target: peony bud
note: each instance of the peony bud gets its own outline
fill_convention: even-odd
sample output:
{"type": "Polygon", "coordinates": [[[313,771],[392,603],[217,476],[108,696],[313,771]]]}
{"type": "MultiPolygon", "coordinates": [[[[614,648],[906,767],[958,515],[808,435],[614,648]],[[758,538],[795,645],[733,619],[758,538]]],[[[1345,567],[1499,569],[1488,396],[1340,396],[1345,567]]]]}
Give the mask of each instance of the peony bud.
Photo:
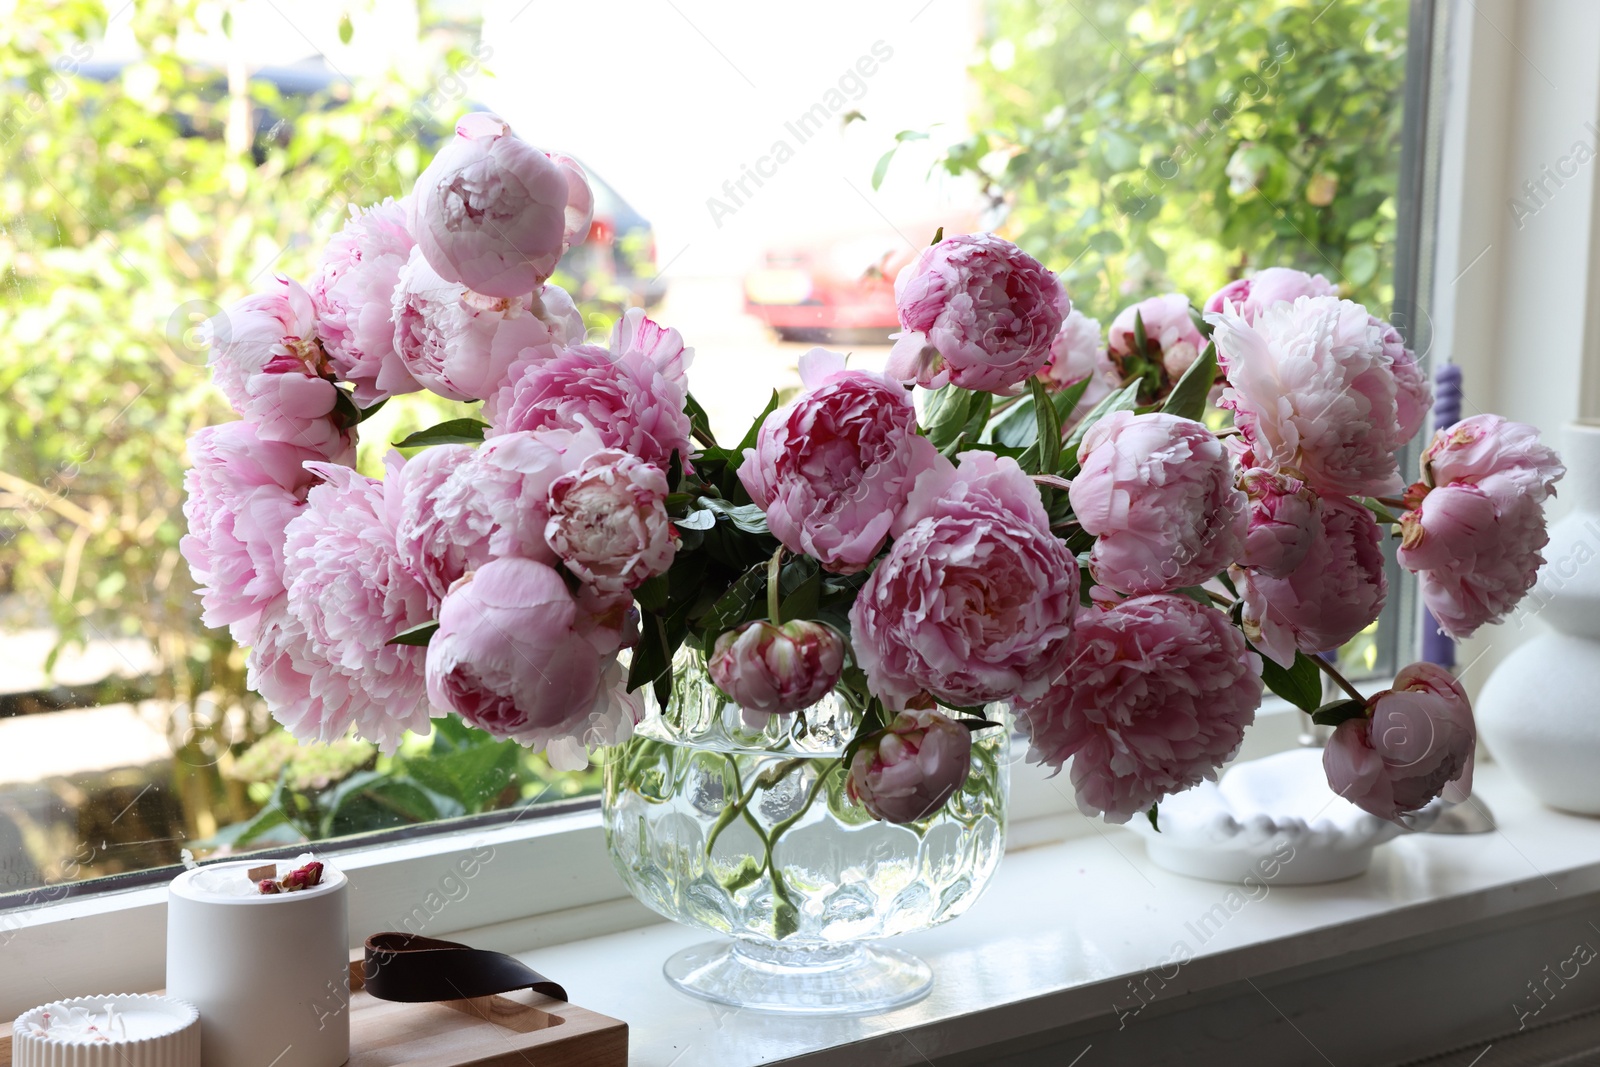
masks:
{"type": "Polygon", "coordinates": [[[971,738],[967,729],[936,710],[902,711],[889,726],[860,747],[851,761],[846,787],[852,799],[862,804],[874,818],[895,823],[911,823],[936,813],[966,780],[970,767],[971,738]]]}
{"type": "Polygon", "coordinates": [[[1399,672],[1392,688],[1369,699],[1366,714],[1339,723],[1324,752],[1324,766],[1331,789],[1371,814],[1390,820],[1419,809],[1449,789],[1449,799],[1459,802],[1470,795],[1476,732],[1470,705],[1460,684],[1445,670],[1431,663],[1415,663],[1399,672]]]}
{"type": "Polygon", "coordinates": [[[719,635],[706,665],[715,684],[744,710],[746,724],[759,730],[769,715],[795,712],[816,703],[838,683],[843,665],[845,642],[835,630],[821,623],[797,620],[777,626],[760,619],[719,635]]]}

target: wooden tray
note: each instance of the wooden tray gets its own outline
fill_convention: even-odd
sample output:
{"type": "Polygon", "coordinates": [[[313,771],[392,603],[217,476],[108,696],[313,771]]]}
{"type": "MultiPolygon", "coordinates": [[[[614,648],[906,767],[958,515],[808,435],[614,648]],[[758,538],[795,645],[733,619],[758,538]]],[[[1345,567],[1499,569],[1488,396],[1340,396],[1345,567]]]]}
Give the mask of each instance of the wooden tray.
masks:
{"type": "MultiPolygon", "coordinates": [[[[347,1067],[626,1067],[628,1058],[627,1023],[526,990],[498,996],[437,1003],[405,1004],[378,1000],[362,990],[362,967],[358,958],[351,964],[351,1056],[347,1067]]],[[[11,1025],[0,1031],[0,1067],[11,1067],[11,1025]]]]}

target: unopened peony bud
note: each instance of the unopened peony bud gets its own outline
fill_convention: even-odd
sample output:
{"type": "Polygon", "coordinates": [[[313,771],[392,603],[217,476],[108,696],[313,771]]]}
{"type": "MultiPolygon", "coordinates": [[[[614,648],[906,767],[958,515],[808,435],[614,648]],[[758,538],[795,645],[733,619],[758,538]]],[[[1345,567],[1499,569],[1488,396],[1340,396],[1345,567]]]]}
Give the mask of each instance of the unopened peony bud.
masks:
{"type": "Polygon", "coordinates": [[[851,763],[845,787],[852,799],[860,803],[874,818],[895,823],[910,823],[927,817],[938,811],[964,783],[970,770],[971,737],[967,729],[938,711],[902,711],[886,729],[858,749],[851,763]]]}
{"type": "Polygon", "coordinates": [[[777,626],[759,619],[718,637],[707,665],[714,683],[744,710],[746,723],[756,729],[765,725],[767,715],[795,712],[816,703],[838,683],[843,666],[844,641],[836,631],[821,623],[797,620],[777,626]]]}

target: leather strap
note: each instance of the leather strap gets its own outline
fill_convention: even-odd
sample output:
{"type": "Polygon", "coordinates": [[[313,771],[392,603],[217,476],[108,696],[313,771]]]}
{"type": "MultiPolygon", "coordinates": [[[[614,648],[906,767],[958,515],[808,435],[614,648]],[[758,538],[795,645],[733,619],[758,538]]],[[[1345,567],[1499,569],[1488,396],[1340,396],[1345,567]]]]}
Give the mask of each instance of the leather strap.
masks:
{"type": "Polygon", "coordinates": [[[364,989],[378,999],[409,1003],[448,1001],[495,995],[518,989],[529,989],[561,1001],[568,1001],[566,990],[507,954],[476,949],[458,943],[397,932],[385,932],[372,935],[365,942],[364,989]]]}

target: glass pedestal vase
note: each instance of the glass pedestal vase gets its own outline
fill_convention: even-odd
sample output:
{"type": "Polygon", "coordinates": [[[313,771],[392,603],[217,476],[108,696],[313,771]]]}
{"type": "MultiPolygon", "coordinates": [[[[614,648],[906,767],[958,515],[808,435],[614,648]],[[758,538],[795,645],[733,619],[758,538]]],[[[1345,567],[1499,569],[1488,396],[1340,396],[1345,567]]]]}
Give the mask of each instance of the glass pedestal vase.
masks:
{"type": "Polygon", "coordinates": [[[932,971],[913,955],[867,942],[942,924],[964,912],[984,890],[1003,853],[1008,787],[1009,717],[997,706],[987,716],[1003,725],[974,734],[970,778],[942,809],[917,822],[899,825],[873,820],[845,791],[844,749],[854,733],[854,713],[834,695],[804,711],[752,730],[696,664],[678,665],[671,709],[653,711],[630,742],[612,752],[606,765],[603,812],[608,844],[616,868],[635,897],[669,919],[721,935],[721,939],[676,953],[665,964],[666,979],[688,994],[746,1009],[781,1013],[870,1014],[917,1001],[932,988],[932,971]]]}

